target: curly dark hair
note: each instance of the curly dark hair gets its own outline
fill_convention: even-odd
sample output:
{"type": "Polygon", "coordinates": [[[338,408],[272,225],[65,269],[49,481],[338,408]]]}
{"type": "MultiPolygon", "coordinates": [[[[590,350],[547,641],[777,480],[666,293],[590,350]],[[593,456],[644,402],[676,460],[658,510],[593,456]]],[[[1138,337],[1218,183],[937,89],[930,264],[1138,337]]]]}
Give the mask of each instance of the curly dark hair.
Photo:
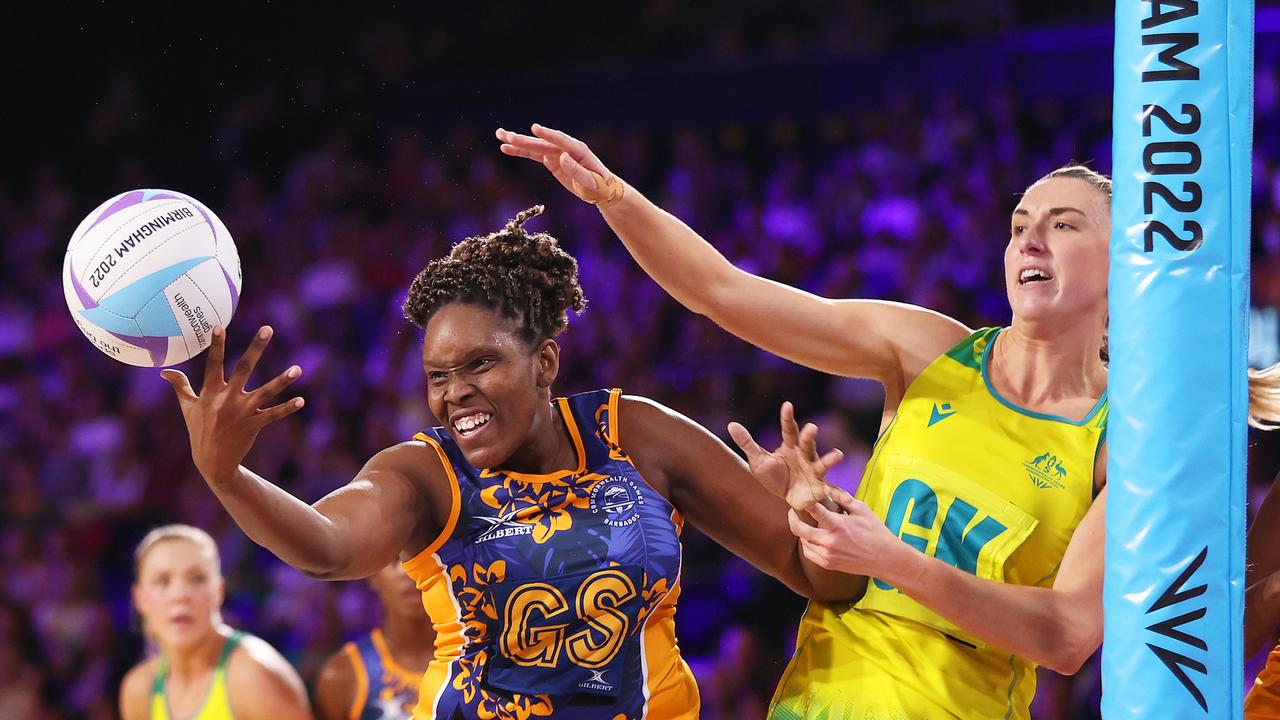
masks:
{"type": "Polygon", "coordinates": [[[585,308],[586,300],[578,281],[578,265],[574,257],[561,248],[555,238],[546,233],[528,233],[523,226],[525,222],[543,211],[543,206],[537,205],[520,213],[500,230],[484,236],[467,238],[454,246],[448,256],[430,262],[412,282],[403,309],[406,319],[423,328],[435,313],[450,303],[463,302],[490,308],[518,324],[523,339],[531,344],[554,337],[568,326],[567,309],[579,312],[585,308]]]}

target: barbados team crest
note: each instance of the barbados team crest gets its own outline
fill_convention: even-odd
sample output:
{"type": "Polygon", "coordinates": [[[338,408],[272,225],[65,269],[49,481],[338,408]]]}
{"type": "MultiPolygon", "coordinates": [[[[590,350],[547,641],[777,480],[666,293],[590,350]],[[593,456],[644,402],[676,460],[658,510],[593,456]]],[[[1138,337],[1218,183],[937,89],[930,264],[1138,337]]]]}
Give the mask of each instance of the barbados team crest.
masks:
{"type": "Polygon", "coordinates": [[[627,526],[637,521],[640,516],[640,508],[644,503],[643,496],[632,480],[619,475],[613,475],[599,482],[591,489],[589,501],[590,511],[594,514],[604,512],[604,523],[613,527],[627,526]]]}

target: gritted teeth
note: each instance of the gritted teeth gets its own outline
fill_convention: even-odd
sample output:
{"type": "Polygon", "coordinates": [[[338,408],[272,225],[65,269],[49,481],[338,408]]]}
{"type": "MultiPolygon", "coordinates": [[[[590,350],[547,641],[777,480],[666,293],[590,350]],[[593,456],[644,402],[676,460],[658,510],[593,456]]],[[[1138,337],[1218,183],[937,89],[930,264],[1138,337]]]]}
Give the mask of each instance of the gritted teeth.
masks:
{"type": "Polygon", "coordinates": [[[1019,283],[1024,284],[1054,279],[1051,275],[1044,271],[1038,268],[1027,268],[1022,270],[1019,276],[1019,283]]]}
{"type": "Polygon", "coordinates": [[[491,419],[491,415],[487,413],[480,412],[464,416],[459,418],[454,421],[454,427],[460,434],[464,435],[468,434],[485,425],[491,419]]]}

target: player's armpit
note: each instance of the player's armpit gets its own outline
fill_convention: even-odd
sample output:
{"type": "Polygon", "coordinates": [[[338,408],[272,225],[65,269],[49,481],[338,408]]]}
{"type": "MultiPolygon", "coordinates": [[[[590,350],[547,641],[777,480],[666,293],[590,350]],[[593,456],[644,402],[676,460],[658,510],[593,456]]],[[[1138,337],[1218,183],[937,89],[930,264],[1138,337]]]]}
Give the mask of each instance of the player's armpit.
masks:
{"type": "Polygon", "coordinates": [[[744,461],[707,430],[681,414],[644,398],[625,395],[620,403],[620,424],[625,430],[622,443],[646,478],[651,474],[660,475],[666,496],[691,523],[718,543],[803,596],[818,599],[843,599],[858,595],[864,579],[820,569],[801,559],[797,540],[788,527],[786,502],[763,488],[750,473],[744,461]]]}

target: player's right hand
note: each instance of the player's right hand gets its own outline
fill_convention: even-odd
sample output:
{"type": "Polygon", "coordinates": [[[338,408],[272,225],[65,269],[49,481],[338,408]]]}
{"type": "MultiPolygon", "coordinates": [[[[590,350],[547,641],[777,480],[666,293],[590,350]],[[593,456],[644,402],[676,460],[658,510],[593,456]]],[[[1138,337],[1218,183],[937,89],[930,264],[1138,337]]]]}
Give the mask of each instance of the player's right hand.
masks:
{"type": "Polygon", "coordinates": [[[502,142],[500,149],[504,154],[531,159],[544,165],[563,186],[585,201],[605,207],[621,199],[625,186],[599,159],[585,143],[563,132],[533,123],[531,127],[532,135],[526,135],[499,128],[494,135],[502,142]]]}
{"type": "Polygon", "coordinates": [[[733,440],[745,453],[751,474],[772,493],[782,498],[796,511],[808,511],[813,505],[828,502],[829,486],[824,479],[826,472],[843,458],[842,450],[834,449],[819,457],[816,441],[817,427],[811,423],[800,429],[796,421],[793,404],[784,401],[780,410],[780,427],[782,444],[772,452],[767,451],[754,440],[747,429],[738,422],[729,423],[728,430],[733,440]]]}
{"type": "Polygon", "coordinates": [[[172,368],[162,371],[161,376],[173,386],[189,433],[194,463],[206,481],[212,484],[229,478],[234,475],[262,428],[299,410],[305,403],[300,396],[267,408],[271,401],[301,375],[301,368],[295,364],[270,381],[252,391],[247,389],[247,382],[272,336],[272,330],[268,325],[261,328],[248,349],[236,364],[229,379],[224,377],[225,329],[216,325],[212,331],[201,392],[197,396],[185,374],[172,368]]]}

